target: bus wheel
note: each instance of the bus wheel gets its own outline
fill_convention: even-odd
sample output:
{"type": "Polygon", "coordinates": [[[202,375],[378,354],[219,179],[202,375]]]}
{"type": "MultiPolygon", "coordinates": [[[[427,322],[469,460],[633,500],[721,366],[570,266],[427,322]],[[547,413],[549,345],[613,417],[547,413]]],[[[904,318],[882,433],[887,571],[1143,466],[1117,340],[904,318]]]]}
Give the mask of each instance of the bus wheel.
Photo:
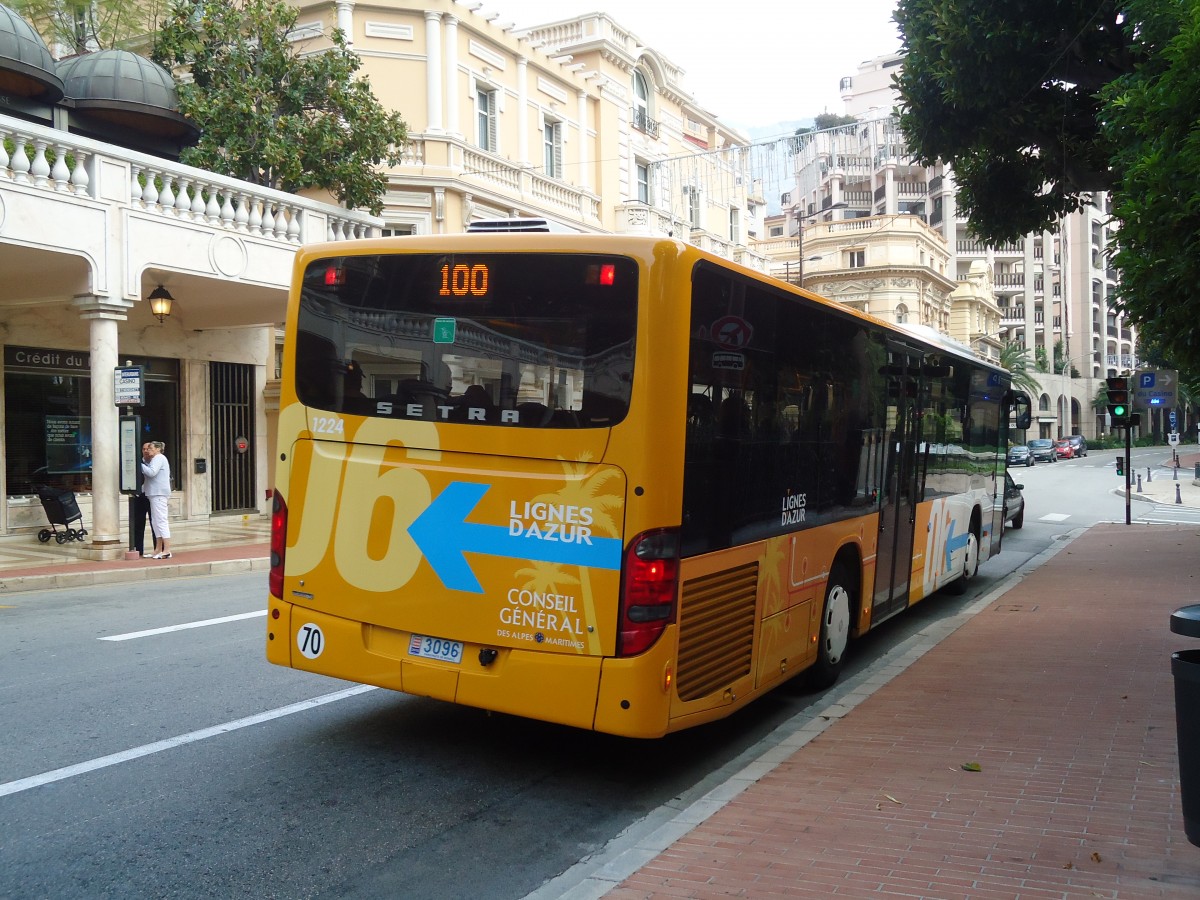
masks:
{"type": "Polygon", "coordinates": [[[844,567],[834,567],[828,579],[821,621],[817,658],[811,670],[810,682],[816,689],[824,689],[835,683],[841,671],[850,636],[851,611],[854,606],[854,597],[851,582],[844,567]]]}

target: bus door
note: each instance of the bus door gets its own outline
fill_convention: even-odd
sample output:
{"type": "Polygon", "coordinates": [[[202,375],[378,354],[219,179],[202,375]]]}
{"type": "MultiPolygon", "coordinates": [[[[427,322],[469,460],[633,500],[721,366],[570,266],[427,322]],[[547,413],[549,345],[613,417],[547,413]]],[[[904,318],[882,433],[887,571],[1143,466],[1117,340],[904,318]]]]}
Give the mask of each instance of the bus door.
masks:
{"type": "Polygon", "coordinates": [[[873,603],[872,622],[878,622],[907,607],[912,566],[913,536],[922,456],[919,452],[920,433],[921,353],[897,342],[888,341],[889,362],[884,371],[887,397],[884,467],[880,496],[879,535],[873,603]]]}

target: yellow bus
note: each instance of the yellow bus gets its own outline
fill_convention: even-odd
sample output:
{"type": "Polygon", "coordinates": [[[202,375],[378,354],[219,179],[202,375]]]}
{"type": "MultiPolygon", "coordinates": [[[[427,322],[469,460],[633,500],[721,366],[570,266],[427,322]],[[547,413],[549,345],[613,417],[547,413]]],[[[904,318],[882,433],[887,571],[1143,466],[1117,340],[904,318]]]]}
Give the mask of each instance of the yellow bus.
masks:
{"type": "Polygon", "coordinates": [[[286,319],[272,530],[267,656],[272,663],[479,708],[626,736],[655,737],[725,716],[802,671],[825,686],[835,680],[852,639],[950,582],[964,583],[999,549],[1004,525],[1003,463],[1011,410],[1026,428],[1029,399],[1012,393],[1008,372],[977,360],[960,343],[885,323],[673,239],[537,233],[387,238],[312,246],[299,251],[286,319]]]}

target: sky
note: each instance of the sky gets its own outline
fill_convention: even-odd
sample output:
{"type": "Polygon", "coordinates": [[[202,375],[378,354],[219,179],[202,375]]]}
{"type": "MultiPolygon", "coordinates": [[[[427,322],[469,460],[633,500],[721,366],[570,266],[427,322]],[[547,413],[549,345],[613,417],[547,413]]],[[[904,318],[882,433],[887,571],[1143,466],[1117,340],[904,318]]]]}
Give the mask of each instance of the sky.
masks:
{"type": "Polygon", "coordinates": [[[860,62],[900,49],[897,27],[890,19],[897,0],[632,0],[485,0],[478,14],[501,13],[497,22],[515,22],[518,29],[600,10],[685,71],[683,86],[701,106],[728,124],[747,129],[806,119],[825,111],[840,114],[844,111],[838,88],[841,77],[855,74],[860,62]]]}

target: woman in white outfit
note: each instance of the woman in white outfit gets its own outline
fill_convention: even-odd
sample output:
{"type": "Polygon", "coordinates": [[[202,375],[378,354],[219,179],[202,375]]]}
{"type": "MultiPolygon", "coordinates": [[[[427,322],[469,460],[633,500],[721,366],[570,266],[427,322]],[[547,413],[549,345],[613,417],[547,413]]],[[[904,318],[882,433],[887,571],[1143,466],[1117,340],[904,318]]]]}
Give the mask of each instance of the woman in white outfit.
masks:
{"type": "Polygon", "coordinates": [[[144,476],[143,492],[149,502],[151,523],[155,541],[155,553],[149,558],[156,559],[169,559],[173,556],[170,551],[170,531],[168,521],[168,507],[171,490],[170,469],[169,463],[164,453],[165,445],[162,441],[151,441],[145,447],[141,468],[144,476]]]}

